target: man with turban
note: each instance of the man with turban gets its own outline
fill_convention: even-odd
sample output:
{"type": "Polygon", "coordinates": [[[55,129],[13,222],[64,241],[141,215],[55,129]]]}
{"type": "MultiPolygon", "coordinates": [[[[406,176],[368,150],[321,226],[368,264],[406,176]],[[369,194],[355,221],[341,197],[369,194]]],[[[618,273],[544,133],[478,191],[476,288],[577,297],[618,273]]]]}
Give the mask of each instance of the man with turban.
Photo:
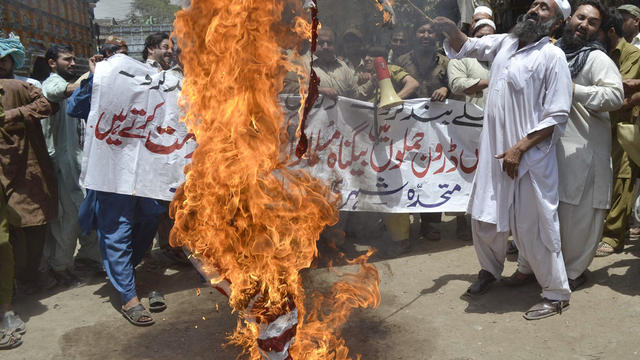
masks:
{"type": "MultiPolygon", "coordinates": [[[[49,158],[40,122],[55,112],[54,105],[48,102],[39,88],[25,82],[14,79],[4,66],[0,75],[0,91],[5,114],[4,120],[0,125],[0,187],[9,207],[17,214],[10,222],[9,227],[10,242],[13,248],[13,260],[15,264],[15,276],[19,289],[26,293],[34,293],[38,288],[38,270],[46,235],[46,224],[56,216],[57,204],[57,187],[50,158],[49,158]]],[[[0,314],[2,328],[21,333],[25,331],[25,324],[11,309],[11,303],[5,299],[13,294],[6,294],[2,286],[0,314]]],[[[24,49],[17,38],[12,37],[0,40],[0,58],[10,57],[17,67],[22,66],[24,59],[24,49]]],[[[2,261],[11,261],[5,250],[11,247],[3,247],[2,261]]]]}

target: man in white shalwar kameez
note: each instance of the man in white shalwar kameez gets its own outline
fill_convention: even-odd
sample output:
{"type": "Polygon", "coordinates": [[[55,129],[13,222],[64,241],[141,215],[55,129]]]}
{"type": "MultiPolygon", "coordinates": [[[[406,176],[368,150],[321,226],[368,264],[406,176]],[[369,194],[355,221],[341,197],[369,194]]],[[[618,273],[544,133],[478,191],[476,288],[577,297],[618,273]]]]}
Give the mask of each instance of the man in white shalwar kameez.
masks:
{"type": "Polygon", "coordinates": [[[599,29],[607,10],[603,5],[599,10],[594,4],[579,4],[567,25],[563,37],[557,44],[566,53],[574,84],[574,92],[572,105],[566,130],[557,147],[559,174],[559,193],[560,201],[558,210],[560,223],[562,250],[570,286],[572,291],[584,284],[585,280],[584,272],[592,261],[603,232],[605,216],[610,205],[612,193],[611,132],[609,114],[622,106],[624,98],[622,79],[617,67],[607,54],[603,46],[595,40],[599,29]]]}
{"type": "Polygon", "coordinates": [[[564,131],[571,104],[571,79],[564,53],[550,42],[548,35],[560,26],[570,13],[568,1],[554,0],[535,0],[526,15],[518,23],[511,34],[491,35],[478,39],[468,38],[456,28],[450,20],[436,17],[435,23],[449,38],[445,43],[446,53],[453,58],[474,57],[481,61],[492,61],[478,164],[469,206],[472,217],[473,241],[481,267],[478,279],[467,291],[470,295],[482,294],[487,291],[491,283],[500,277],[503,270],[509,231],[513,235],[521,254],[527,261],[541,286],[544,300],[527,311],[523,317],[534,320],[560,313],[569,306],[570,291],[562,257],[558,216],[558,172],[555,144],[564,131]]]}

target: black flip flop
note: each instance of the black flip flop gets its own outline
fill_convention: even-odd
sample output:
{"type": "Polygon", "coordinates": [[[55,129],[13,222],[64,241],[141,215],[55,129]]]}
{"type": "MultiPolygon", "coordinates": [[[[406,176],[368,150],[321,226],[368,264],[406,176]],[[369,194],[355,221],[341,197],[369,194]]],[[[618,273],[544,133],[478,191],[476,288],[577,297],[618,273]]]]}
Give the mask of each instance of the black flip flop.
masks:
{"type": "Polygon", "coordinates": [[[120,311],[127,320],[134,325],[139,326],[149,326],[155,323],[148,311],[146,310],[142,304],[139,304],[127,310],[122,309],[121,307],[120,311]],[[148,321],[140,321],[140,319],[145,316],[148,317],[152,320],[148,321]]]}
{"type": "Polygon", "coordinates": [[[152,312],[160,312],[166,309],[167,307],[166,301],[164,297],[160,292],[156,291],[151,291],[148,296],[149,300],[149,310],[152,312]]]}

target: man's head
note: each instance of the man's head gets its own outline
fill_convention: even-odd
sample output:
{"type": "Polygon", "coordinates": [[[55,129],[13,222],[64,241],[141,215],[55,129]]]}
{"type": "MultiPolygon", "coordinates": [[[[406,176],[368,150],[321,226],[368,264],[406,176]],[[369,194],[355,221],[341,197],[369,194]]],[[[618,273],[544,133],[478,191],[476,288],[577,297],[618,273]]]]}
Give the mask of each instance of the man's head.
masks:
{"type": "Polygon", "coordinates": [[[145,40],[145,47],[142,54],[144,60],[150,59],[156,62],[165,70],[170,68],[173,55],[173,45],[168,34],[166,33],[159,32],[149,35],[145,40]]]}
{"type": "Polygon", "coordinates": [[[417,28],[416,33],[416,38],[418,47],[423,51],[430,52],[434,50],[436,46],[438,38],[437,33],[434,31],[433,26],[430,22],[426,22],[417,28]]]}
{"type": "Polygon", "coordinates": [[[578,49],[595,40],[602,25],[607,22],[607,13],[606,9],[599,0],[583,0],[579,1],[573,14],[567,21],[562,38],[563,48],[570,50],[574,49],[578,49]]]}
{"type": "Polygon", "coordinates": [[[534,0],[526,14],[520,17],[512,32],[518,38],[521,43],[529,44],[534,42],[545,36],[549,36],[563,24],[566,12],[566,6],[561,8],[556,0],[534,0]]]}
{"type": "Polygon", "coordinates": [[[105,40],[103,47],[100,52],[103,56],[108,57],[107,55],[102,52],[103,48],[111,53],[110,57],[115,54],[123,54],[128,55],[128,47],[125,40],[113,35],[109,35],[105,40]],[[115,47],[111,46],[106,45],[115,45],[115,47]]]}
{"type": "Polygon", "coordinates": [[[101,46],[99,53],[103,56],[103,59],[106,59],[116,54],[117,54],[120,49],[120,46],[114,44],[110,44],[106,43],[101,46]]]}
{"type": "Polygon", "coordinates": [[[620,11],[613,7],[608,8],[607,21],[603,23],[599,32],[598,35],[599,40],[605,45],[608,51],[613,50],[618,44],[620,40],[624,37],[623,25],[624,21],[620,11]]]}
{"type": "Polygon", "coordinates": [[[475,8],[474,12],[470,26],[470,30],[473,32],[475,28],[476,23],[480,20],[484,19],[493,20],[493,12],[489,7],[485,6],[479,6],[475,8]]]}
{"type": "Polygon", "coordinates": [[[631,5],[623,5],[617,8],[622,15],[623,21],[623,27],[624,37],[629,43],[637,35],[639,31],[640,19],[640,10],[637,6],[631,5]]]}
{"type": "Polygon", "coordinates": [[[349,58],[354,57],[362,57],[364,50],[363,41],[363,37],[361,33],[356,29],[353,28],[346,31],[342,38],[342,46],[344,51],[344,55],[349,58]]]}
{"type": "Polygon", "coordinates": [[[381,47],[376,46],[372,46],[367,49],[365,55],[366,53],[364,60],[365,70],[372,73],[375,72],[374,66],[373,64],[373,60],[378,57],[386,57],[385,49],[381,47]]]}
{"type": "Polygon", "coordinates": [[[74,50],[70,45],[62,44],[53,44],[47,51],[45,55],[45,59],[51,71],[61,76],[67,80],[70,80],[73,76],[72,72],[76,66],[75,61],[74,50]]]}
{"type": "Polygon", "coordinates": [[[405,54],[408,50],[408,38],[406,30],[396,30],[392,35],[390,43],[390,47],[396,55],[405,54]]]}
{"type": "Polygon", "coordinates": [[[471,36],[476,38],[480,38],[486,35],[491,35],[495,33],[496,28],[495,24],[492,20],[486,19],[482,19],[476,22],[472,31],[471,36]]]}
{"type": "Polygon", "coordinates": [[[331,29],[325,26],[318,30],[317,45],[315,54],[321,62],[330,62],[335,60],[336,53],[335,46],[335,32],[331,29]]]}
{"type": "Polygon", "coordinates": [[[13,78],[14,70],[23,67],[25,56],[25,50],[18,37],[14,36],[11,34],[9,38],[0,39],[0,78],[7,79],[13,78]]]}

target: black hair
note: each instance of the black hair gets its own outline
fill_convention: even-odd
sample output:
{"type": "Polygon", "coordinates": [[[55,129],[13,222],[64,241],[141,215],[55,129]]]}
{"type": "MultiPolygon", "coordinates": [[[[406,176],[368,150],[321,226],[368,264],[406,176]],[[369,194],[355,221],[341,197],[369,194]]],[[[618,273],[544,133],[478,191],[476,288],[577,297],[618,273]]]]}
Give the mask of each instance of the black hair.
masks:
{"type": "MultiPolygon", "coordinates": [[[[580,6],[587,5],[593,6],[595,8],[599,11],[601,19],[601,29],[605,30],[604,25],[608,23],[608,13],[606,8],[602,3],[601,1],[597,0],[579,0],[575,7],[576,11],[580,6]]],[[[574,13],[575,15],[575,11],[574,9],[574,13]]]]}
{"type": "Polygon", "coordinates": [[[73,47],[71,45],[63,44],[52,44],[46,52],[45,57],[45,61],[49,62],[50,58],[52,60],[57,61],[60,54],[65,53],[73,53],[74,51],[73,47]]]}
{"type": "Polygon", "coordinates": [[[148,49],[151,48],[155,48],[159,47],[163,40],[168,39],[170,39],[169,34],[162,32],[158,32],[150,35],[145,39],[144,49],[142,53],[143,60],[147,61],[148,55],[148,49]]]}
{"type": "Polygon", "coordinates": [[[624,21],[621,13],[614,7],[609,7],[607,17],[607,22],[602,24],[602,28],[605,32],[605,33],[609,31],[609,29],[613,28],[618,37],[623,37],[623,25],[624,21]]]}
{"type": "Polygon", "coordinates": [[[103,44],[99,52],[105,58],[116,53],[122,47],[115,44],[103,44]]]}
{"type": "Polygon", "coordinates": [[[387,54],[385,49],[384,47],[376,46],[370,46],[366,51],[366,55],[367,55],[374,58],[377,57],[382,57],[386,58],[387,54]]]}

